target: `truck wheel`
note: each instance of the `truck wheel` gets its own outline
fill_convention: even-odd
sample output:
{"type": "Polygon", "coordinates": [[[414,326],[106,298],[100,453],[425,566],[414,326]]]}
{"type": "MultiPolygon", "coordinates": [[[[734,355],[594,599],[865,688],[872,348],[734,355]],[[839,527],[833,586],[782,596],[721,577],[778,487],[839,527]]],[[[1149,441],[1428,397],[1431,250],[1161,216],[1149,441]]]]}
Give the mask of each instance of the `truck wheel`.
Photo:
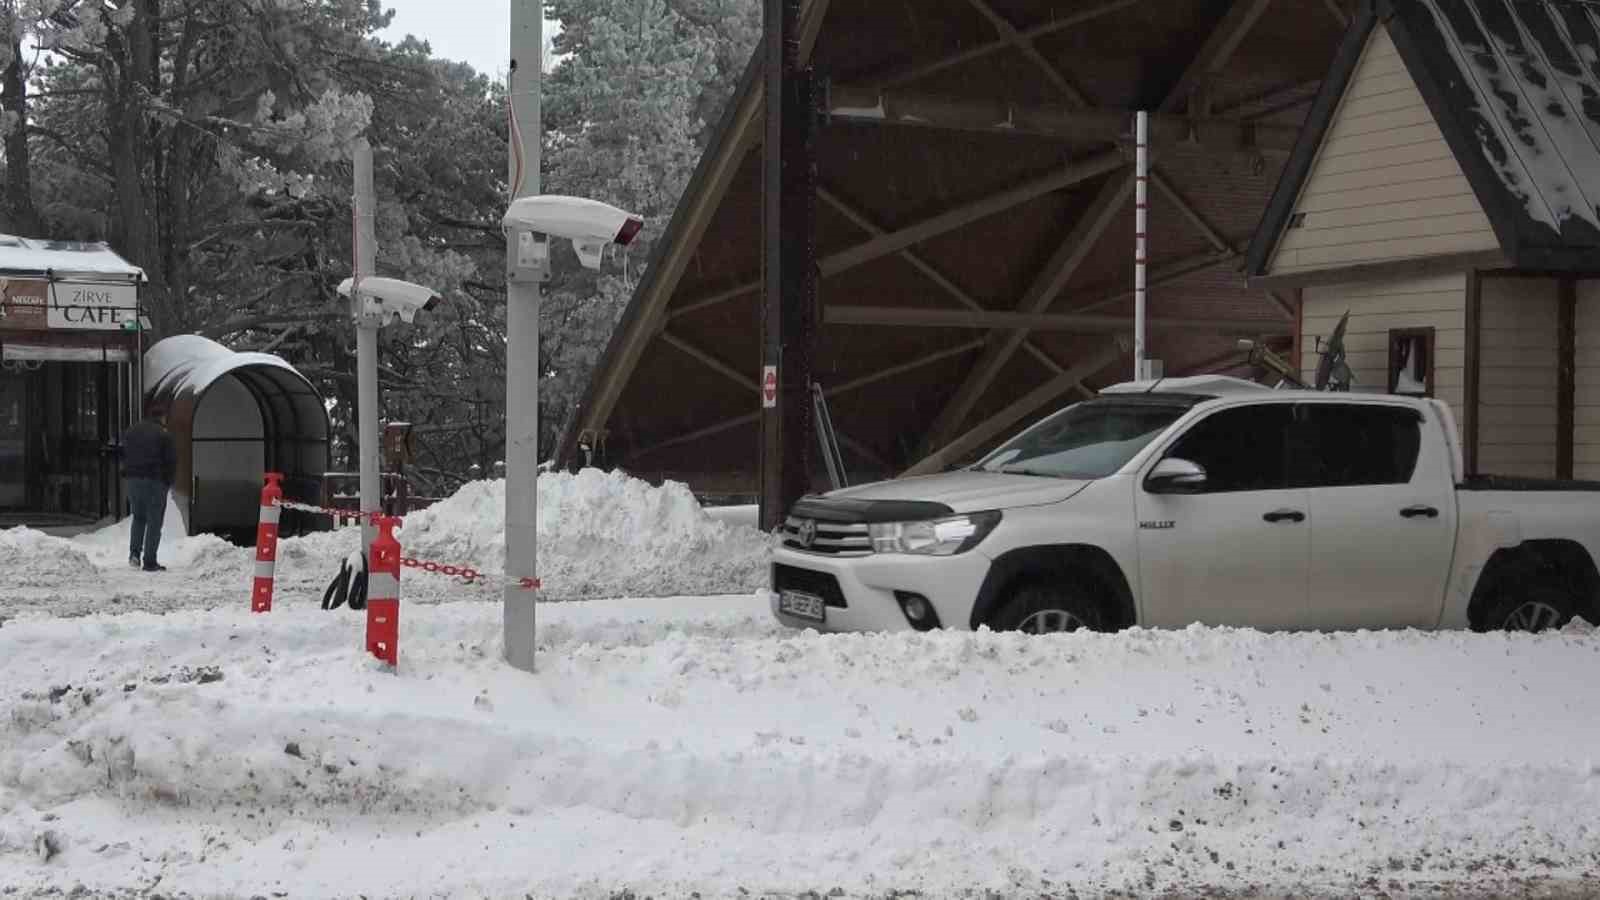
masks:
{"type": "Polygon", "coordinates": [[[1491,609],[1485,620],[1489,627],[1509,631],[1524,631],[1532,633],[1561,628],[1569,622],[1577,611],[1576,601],[1568,592],[1559,586],[1545,582],[1536,582],[1524,590],[1510,589],[1504,592],[1491,609]]]}
{"type": "Polygon", "coordinates": [[[1101,606],[1092,595],[1080,588],[1069,588],[1056,584],[1029,582],[1019,587],[1008,602],[995,617],[995,625],[998,630],[1038,634],[1069,632],[1080,630],[1101,630],[1104,619],[1101,606]]]}

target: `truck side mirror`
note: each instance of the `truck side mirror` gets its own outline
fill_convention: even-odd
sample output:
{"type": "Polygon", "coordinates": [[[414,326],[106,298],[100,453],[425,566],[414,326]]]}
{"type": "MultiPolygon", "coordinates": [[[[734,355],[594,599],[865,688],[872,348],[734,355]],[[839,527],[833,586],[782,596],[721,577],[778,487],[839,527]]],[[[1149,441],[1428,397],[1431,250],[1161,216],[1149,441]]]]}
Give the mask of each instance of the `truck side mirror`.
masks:
{"type": "Polygon", "coordinates": [[[1178,458],[1167,458],[1158,463],[1146,479],[1145,488],[1151,494],[1184,494],[1197,493],[1204,488],[1207,482],[1207,474],[1203,467],[1191,461],[1178,458]]]}

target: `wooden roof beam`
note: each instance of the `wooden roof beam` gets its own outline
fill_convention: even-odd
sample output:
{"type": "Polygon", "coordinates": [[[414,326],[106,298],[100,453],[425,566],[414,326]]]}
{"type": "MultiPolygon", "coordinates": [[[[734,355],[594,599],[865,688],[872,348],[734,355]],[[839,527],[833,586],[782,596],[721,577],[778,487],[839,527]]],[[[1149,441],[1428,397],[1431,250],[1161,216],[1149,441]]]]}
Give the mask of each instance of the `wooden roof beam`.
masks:
{"type": "Polygon", "coordinates": [[[1167,176],[1158,168],[1153,167],[1151,180],[1158,190],[1172,202],[1179,212],[1217,251],[1237,256],[1239,252],[1198,210],[1171,182],[1167,176]]]}
{"type": "MultiPolygon", "coordinates": [[[[900,251],[898,256],[960,303],[971,309],[982,310],[985,306],[952,281],[915,251],[909,249],[900,251]]],[[[825,187],[818,187],[818,197],[833,207],[858,227],[872,236],[884,235],[888,231],[872,220],[864,213],[825,187]]],[[[1055,360],[1031,342],[1026,342],[1025,349],[1055,375],[1064,370],[1055,360]]]]}
{"type": "MultiPolygon", "coordinates": [[[[1228,258],[1237,258],[1242,253],[1204,217],[1189,200],[1182,195],[1159,168],[1152,168],[1152,181],[1178,209],[1180,213],[1197,229],[1218,252],[1228,258]]],[[[1291,321],[1295,318],[1294,306],[1278,293],[1269,290],[1266,295],[1275,310],[1291,321]]]]}
{"type": "MultiPolygon", "coordinates": [[[[1199,254],[1174,260],[1151,268],[1148,273],[1147,288],[1153,288],[1226,263],[1236,258],[1224,252],[1206,251],[1199,254]]],[[[1132,286],[1104,294],[1100,298],[1068,311],[1072,313],[1087,313],[1133,297],[1132,286]]]]}
{"type": "MultiPolygon", "coordinates": [[[[1115,217],[1124,207],[1134,184],[1131,169],[1124,169],[1111,176],[1025,292],[1015,309],[1023,313],[1043,313],[1054,302],[1100,240],[1115,217]]],[[[1029,335],[1026,329],[1018,330],[992,335],[988,346],[955,393],[934,419],[924,439],[923,452],[948,443],[1029,335]]]]}
{"type": "Polygon", "coordinates": [[[668,331],[663,331],[660,336],[665,342],[688,355],[742,387],[760,395],[762,388],[754,372],[748,375],[742,374],[735,369],[704,350],[668,331]]]}
{"type": "Polygon", "coordinates": [[[1120,151],[1108,151],[1070,164],[1048,174],[1000,191],[902,229],[872,239],[851,249],[829,255],[820,261],[819,267],[823,276],[831,276],[1024,204],[1040,197],[1084,182],[1123,166],[1126,160],[1120,151]]]}
{"type": "MultiPolygon", "coordinates": [[[[1232,4],[1214,28],[1200,50],[1158,108],[1159,112],[1172,113],[1224,69],[1234,53],[1273,0],[1233,0],[1232,4]]],[[[1191,108],[1190,113],[1209,114],[1209,110],[1195,110],[1191,108]]]]}
{"type": "MultiPolygon", "coordinates": [[[[1101,108],[1087,109],[1060,104],[1020,104],[973,98],[884,91],[856,86],[835,87],[829,99],[829,115],[832,121],[856,124],[895,125],[961,131],[1046,136],[1075,142],[1132,144],[1134,112],[1101,108]]],[[[1300,129],[1291,126],[1254,124],[1235,119],[1212,118],[1197,120],[1170,114],[1150,115],[1150,138],[1153,146],[1191,143],[1219,151],[1252,151],[1285,155],[1294,148],[1300,129]]]]}
{"type": "Polygon", "coordinates": [[[1077,86],[1070,82],[1056,66],[1042,55],[1030,38],[1026,37],[1008,20],[1002,16],[985,0],[967,0],[970,4],[994,26],[1002,39],[1016,49],[1037,68],[1055,88],[1077,106],[1084,107],[1093,105],[1077,86]]]}
{"type": "Polygon", "coordinates": [[[1024,418],[1067,391],[1081,386],[1082,381],[1114,362],[1129,351],[1129,340],[1120,337],[1110,341],[1099,351],[1061,375],[1054,377],[997,413],[921,460],[903,473],[901,477],[934,473],[942,470],[957,459],[995,438],[1024,418]]]}
{"type": "Polygon", "coordinates": [[[1184,377],[1217,374],[1248,366],[1247,354],[1243,351],[1233,350],[1187,366],[1179,373],[1174,374],[1169,377],[1184,377]]]}
{"type": "MultiPolygon", "coordinates": [[[[988,329],[1023,329],[1085,333],[1116,333],[1128,330],[1132,324],[1132,317],[1116,315],[1035,313],[924,308],[834,305],[824,309],[824,322],[831,325],[875,325],[905,327],[988,329]]],[[[1290,334],[1291,323],[1263,319],[1173,318],[1148,318],[1145,325],[1152,330],[1171,330],[1210,334],[1259,336],[1290,334]]]]}
{"type": "Polygon", "coordinates": [[[1296,318],[1294,304],[1281,292],[1277,290],[1267,290],[1266,294],[1269,299],[1277,310],[1287,319],[1292,320],[1296,318]]]}
{"type": "MultiPolygon", "coordinates": [[[[836,275],[878,259],[898,253],[926,240],[951,232],[972,223],[1109,172],[1126,164],[1120,151],[1109,151],[1088,158],[895,231],[882,233],[858,245],[823,258],[818,262],[822,277],[836,275]]],[[[662,318],[663,324],[670,319],[760,290],[762,285],[758,279],[749,279],[741,284],[688,304],[662,318]]]]}
{"type": "MultiPolygon", "coordinates": [[[[825,396],[830,398],[860,389],[933,363],[974,351],[983,345],[982,340],[973,340],[877,371],[833,387],[824,389],[825,396]]],[[[762,414],[758,411],[724,420],[634,451],[624,461],[624,465],[653,452],[712,436],[741,426],[758,422],[762,414]]]]}
{"type": "MultiPolygon", "coordinates": [[[[939,58],[866,80],[871,86],[883,88],[905,85],[942,71],[1014,46],[1012,42],[1003,38],[977,45],[939,58]]],[[[1038,38],[1067,30],[1144,2],[1144,0],[1111,0],[1093,7],[1053,21],[1017,31],[1017,36],[1030,43],[1038,38]]]]}
{"type": "Polygon", "coordinates": [[[1311,104],[1321,86],[1321,79],[1316,79],[1278,87],[1252,95],[1231,100],[1222,108],[1215,111],[1216,115],[1249,120],[1271,115],[1297,106],[1311,104]]]}

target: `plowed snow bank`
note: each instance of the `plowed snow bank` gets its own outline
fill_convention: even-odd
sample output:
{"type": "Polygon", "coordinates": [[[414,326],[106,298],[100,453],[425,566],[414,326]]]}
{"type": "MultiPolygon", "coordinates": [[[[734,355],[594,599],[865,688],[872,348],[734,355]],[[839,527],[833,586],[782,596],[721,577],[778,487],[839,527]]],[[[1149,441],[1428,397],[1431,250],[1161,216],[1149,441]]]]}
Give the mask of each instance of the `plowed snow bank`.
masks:
{"type": "Polygon", "coordinates": [[[149,886],[180,895],[613,897],[815,895],[960,897],[1092,895],[1115,888],[1141,896],[1260,890],[1265,896],[1468,894],[1580,895],[1600,886],[1593,833],[1600,802],[1600,726],[1585,688],[1600,658],[1600,638],[1582,628],[1536,636],[1401,633],[1267,635],[1223,629],[1046,636],[976,633],[825,636],[777,629],[759,597],[558,604],[541,611],[539,672],[531,676],[500,664],[500,610],[484,603],[417,606],[403,613],[399,674],[378,671],[359,649],[360,622],[296,607],[264,617],[222,610],[11,623],[0,629],[0,883],[34,891],[149,886]],[[42,833],[53,832],[61,853],[47,863],[34,850],[42,833]]]}

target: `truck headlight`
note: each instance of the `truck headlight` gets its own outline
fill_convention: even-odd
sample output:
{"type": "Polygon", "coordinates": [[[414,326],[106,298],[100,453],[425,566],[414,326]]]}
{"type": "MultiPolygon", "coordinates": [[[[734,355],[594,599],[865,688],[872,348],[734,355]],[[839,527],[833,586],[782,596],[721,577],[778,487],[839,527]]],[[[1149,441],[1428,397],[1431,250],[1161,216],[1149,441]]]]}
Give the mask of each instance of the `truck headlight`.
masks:
{"type": "Polygon", "coordinates": [[[965,552],[980,543],[1001,521],[1001,512],[990,511],[925,521],[880,523],[868,525],[874,552],[879,553],[891,553],[948,556],[965,552]]]}

